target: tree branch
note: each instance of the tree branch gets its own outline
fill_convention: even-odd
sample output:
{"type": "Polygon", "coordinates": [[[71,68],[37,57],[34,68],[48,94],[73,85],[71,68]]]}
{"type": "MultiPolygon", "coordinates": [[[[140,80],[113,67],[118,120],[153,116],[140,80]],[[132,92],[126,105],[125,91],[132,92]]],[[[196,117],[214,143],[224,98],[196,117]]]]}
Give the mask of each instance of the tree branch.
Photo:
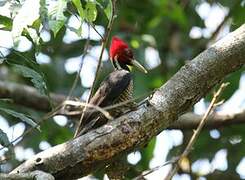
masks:
{"type": "Polygon", "coordinates": [[[40,153],[31,158],[12,171],[12,173],[32,171],[36,169],[42,170],[50,173],[58,179],[72,179],[83,176],[103,166],[114,158],[122,153],[128,152],[146,143],[164,129],[165,129],[172,123],[178,119],[178,117],[189,109],[204,96],[218,83],[228,74],[241,68],[245,63],[245,24],[235,31],[231,33],[208,49],[203,52],[183,67],[164,85],[156,91],[146,104],[143,105],[136,110],[129,113],[114,120],[103,126],[75,139],[69,141],[51,148],[40,153]]]}
{"type": "MultiPolygon", "coordinates": [[[[16,84],[17,83],[13,83],[2,81],[0,81],[0,98],[10,98],[13,102],[17,104],[22,105],[38,110],[42,111],[46,111],[46,112],[51,110],[51,107],[47,97],[42,95],[34,88],[29,86],[16,84]]],[[[54,105],[58,105],[59,104],[65,100],[65,96],[63,95],[59,95],[50,93],[52,94],[50,96],[54,105]]]]}

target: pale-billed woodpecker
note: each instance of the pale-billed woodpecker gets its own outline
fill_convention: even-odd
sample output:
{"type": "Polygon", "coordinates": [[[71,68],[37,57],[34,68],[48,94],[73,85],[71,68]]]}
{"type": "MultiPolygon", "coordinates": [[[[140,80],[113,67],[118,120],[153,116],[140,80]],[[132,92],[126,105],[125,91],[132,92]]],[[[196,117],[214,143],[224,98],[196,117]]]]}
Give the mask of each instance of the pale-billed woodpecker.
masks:
{"type": "MultiPolygon", "coordinates": [[[[130,108],[134,104],[133,97],[133,80],[128,66],[133,66],[142,72],[147,73],[147,70],[138,62],[135,59],[132,51],[127,44],[123,40],[118,37],[114,36],[111,43],[110,50],[110,59],[115,69],[114,71],[110,73],[102,83],[94,95],[88,103],[95,106],[103,107],[101,108],[108,106],[120,103],[127,101],[124,106],[119,106],[108,111],[114,118],[120,115],[130,108]]],[[[76,130],[75,137],[79,136],[86,133],[90,130],[101,126],[107,122],[107,118],[97,111],[90,107],[85,110],[83,117],[81,121],[76,130]]]]}

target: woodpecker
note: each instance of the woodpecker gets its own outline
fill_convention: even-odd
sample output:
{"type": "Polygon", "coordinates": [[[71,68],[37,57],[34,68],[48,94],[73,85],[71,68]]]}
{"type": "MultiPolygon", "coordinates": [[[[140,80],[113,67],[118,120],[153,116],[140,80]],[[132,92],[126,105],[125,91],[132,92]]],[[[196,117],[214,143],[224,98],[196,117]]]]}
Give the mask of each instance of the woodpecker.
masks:
{"type": "MultiPolygon", "coordinates": [[[[114,71],[109,74],[102,83],[94,95],[88,103],[95,106],[103,107],[101,108],[112,105],[131,100],[133,99],[133,80],[128,66],[132,66],[135,67],[143,73],[147,73],[147,71],[139,62],[134,59],[133,51],[129,47],[123,40],[118,37],[114,36],[111,43],[110,50],[110,59],[114,67],[114,71]]],[[[85,111],[82,119],[76,130],[74,138],[84,134],[90,130],[101,126],[107,122],[107,118],[105,118],[102,114],[90,107],[85,110],[85,111]]],[[[131,107],[135,103],[132,101],[122,106],[119,106],[113,109],[108,110],[112,117],[116,117],[119,116],[131,107]]]]}

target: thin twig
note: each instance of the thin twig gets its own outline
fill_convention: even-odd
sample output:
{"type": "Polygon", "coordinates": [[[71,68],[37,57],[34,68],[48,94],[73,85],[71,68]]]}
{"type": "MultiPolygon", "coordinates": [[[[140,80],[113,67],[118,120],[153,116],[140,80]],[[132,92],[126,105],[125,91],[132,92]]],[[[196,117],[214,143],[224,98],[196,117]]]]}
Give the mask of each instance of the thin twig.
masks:
{"type": "MultiPolygon", "coordinates": [[[[86,102],[88,104],[93,94],[94,88],[95,88],[95,84],[97,80],[100,69],[102,62],[102,57],[107,44],[112,27],[114,20],[116,16],[115,17],[115,12],[116,6],[115,8],[116,2],[116,0],[111,0],[112,4],[112,13],[109,21],[107,27],[106,32],[103,39],[102,40],[102,46],[100,55],[96,71],[94,80],[90,91],[89,96],[86,102]]],[[[86,112],[87,107],[85,106],[84,108],[81,116],[77,127],[75,132],[74,136],[75,138],[78,134],[84,115],[85,110],[86,112]]]]}
{"type": "Polygon", "coordinates": [[[93,84],[91,88],[90,94],[88,99],[90,100],[93,94],[94,89],[96,80],[97,80],[101,65],[102,61],[103,54],[107,44],[109,37],[112,27],[114,20],[116,16],[115,17],[115,12],[116,6],[115,8],[116,2],[116,0],[111,0],[112,2],[112,12],[111,17],[107,26],[107,28],[104,38],[102,40],[102,47],[100,55],[98,64],[96,69],[95,78],[93,84]]]}
{"type": "Polygon", "coordinates": [[[102,108],[101,107],[90,104],[85,103],[77,101],[66,100],[64,103],[64,105],[68,105],[80,107],[86,107],[84,106],[95,109],[91,111],[94,111],[96,110],[102,113],[107,119],[112,120],[113,118],[110,114],[109,112],[108,112],[102,108]]]}
{"type": "Polygon", "coordinates": [[[171,164],[176,163],[179,158],[180,157],[175,157],[170,160],[161,165],[155,167],[151,169],[146,172],[145,172],[138,176],[133,179],[134,180],[139,180],[144,179],[142,178],[154,172],[167,165],[171,164]]]}
{"type": "Polygon", "coordinates": [[[83,53],[81,58],[81,62],[74,81],[67,97],[66,100],[69,100],[74,90],[75,89],[80,76],[81,71],[83,66],[83,62],[86,55],[87,55],[90,42],[90,26],[87,22],[88,28],[88,37],[85,44],[83,53]]]}
{"type": "Polygon", "coordinates": [[[197,128],[194,132],[188,144],[183,152],[179,157],[179,159],[175,164],[174,166],[165,179],[166,180],[171,180],[174,175],[176,174],[179,169],[179,165],[184,157],[187,157],[190,152],[191,151],[193,146],[197,139],[211,111],[216,107],[215,105],[217,101],[220,96],[222,91],[227,87],[229,83],[222,83],[222,84],[218,90],[214,95],[210,104],[207,110],[199,124],[197,128]]]}
{"type": "MultiPolygon", "coordinates": [[[[148,95],[153,93],[151,91],[150,93],[146,93],[143,95],[127,100],[119,103],[114,103],[116,104],[106,106],[102,108],[104,111],[108,111],[116,108],[121,107],[129,103],[134,102],[137,100],[138,100],[145,97],[150,96],[148,95]]],[[[72,115],[77,115],[81,114],[81,110],[73,110],[75,111],[63,112],[61,113],[65,113],[61,115],[69,115],[67,116],[72,115]]],[[[142,105],[147,102],[148,98],[146,98],[140,103],[136,104],[136,106],[134,107],[138,107],[142,105]]],[[[79,105],[75,103],[75,104],[71,105],[74,106],[76,109],[76,106],[80,106],[79,105]]],[[[95,110],[86,110],[88,112],[93,111],[95,110]]],[[[81,103],[85,104],[84,102],[81,103]]]]}
{"type": "Polygon", "coordinates": [[[103,34],[102,36],[99,31],[98,31],[93,23],[89,23],[94,30],[100,37],[103,42],[104,40],[103,34]]]}

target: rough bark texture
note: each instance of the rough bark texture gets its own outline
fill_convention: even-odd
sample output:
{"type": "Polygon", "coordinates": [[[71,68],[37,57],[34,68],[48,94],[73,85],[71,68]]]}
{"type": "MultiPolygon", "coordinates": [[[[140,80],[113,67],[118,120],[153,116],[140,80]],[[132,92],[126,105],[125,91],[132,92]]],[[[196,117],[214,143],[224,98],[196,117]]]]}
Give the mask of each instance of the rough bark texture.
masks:
{"type": "Polygon", "coordinates": [[[71,179],[83,176],[102,166],[121,153],[129,151],[147,142],[172,123],[177,120],[178,116],[184,113],[190,108],[208,92],[228,74],[239,69],[245,62],[245,25],[244,25],[221,40],[211,47],[206,50],[180,69],[168,82],[156,91],[150,99],[148,103],[143,105],[136,110],[129,113],[105,125],[82,136],[51,148],[36,155],[25,162],[15,169],[12,173],[32,171],[38,169],[51,173],[58,179],[71,179]]]}

